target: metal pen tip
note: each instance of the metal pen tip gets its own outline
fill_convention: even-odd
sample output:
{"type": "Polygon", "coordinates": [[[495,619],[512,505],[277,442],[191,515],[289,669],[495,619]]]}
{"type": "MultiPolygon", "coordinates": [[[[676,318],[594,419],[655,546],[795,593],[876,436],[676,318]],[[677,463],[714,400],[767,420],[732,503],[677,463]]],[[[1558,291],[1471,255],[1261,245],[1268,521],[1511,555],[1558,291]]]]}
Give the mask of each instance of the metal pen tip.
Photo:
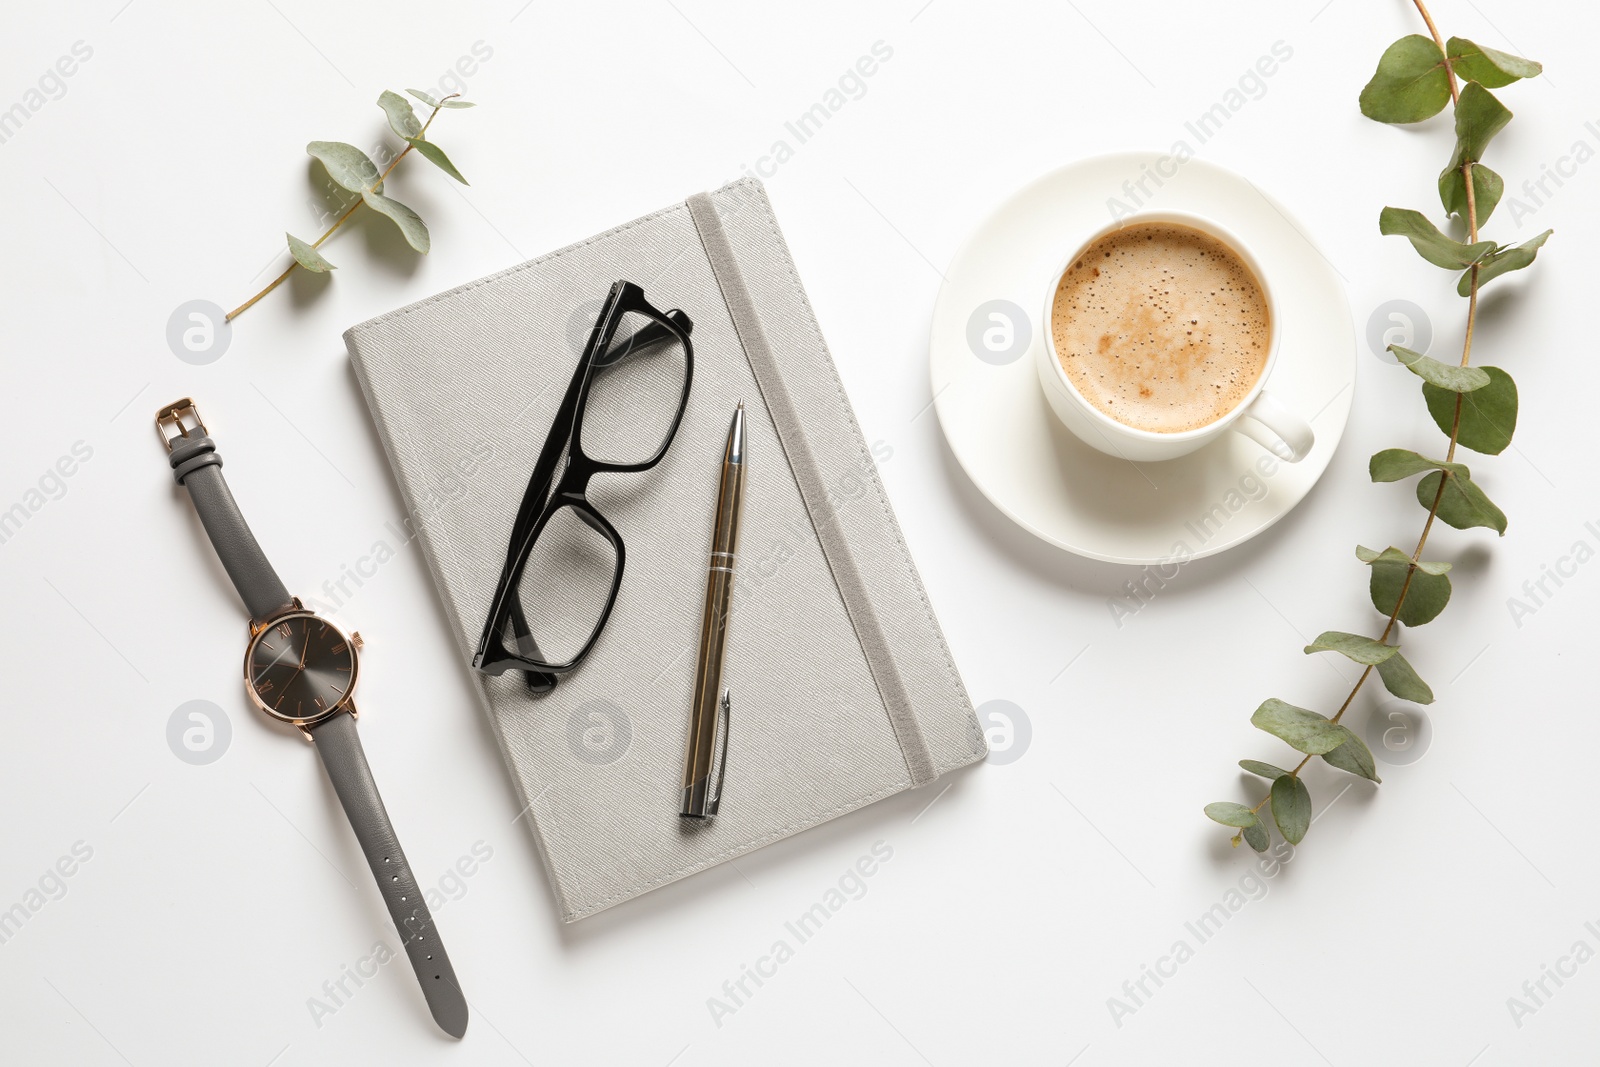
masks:
{"type": "Polygon", "coordinates": [[[742,401],[740,401],[732,417],[725,452],[725,461],[732,464],[740,464],[744,463],[745,441],[745,409],[742,401]]]}

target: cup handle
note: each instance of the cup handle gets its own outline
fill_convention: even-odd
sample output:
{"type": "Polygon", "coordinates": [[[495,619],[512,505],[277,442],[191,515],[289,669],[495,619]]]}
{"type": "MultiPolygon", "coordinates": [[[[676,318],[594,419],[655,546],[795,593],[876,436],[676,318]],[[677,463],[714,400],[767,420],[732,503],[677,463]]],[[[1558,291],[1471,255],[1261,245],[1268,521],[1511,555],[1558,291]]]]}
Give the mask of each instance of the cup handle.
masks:
{"type": "Polygon", "coordinates": [[[1298,463],[1308,455],[1314,443],[1314,432],[1306,421],[1283,406],[1266,391],[1261,391],[1233,427],[1286,461],[1298,463]]]}

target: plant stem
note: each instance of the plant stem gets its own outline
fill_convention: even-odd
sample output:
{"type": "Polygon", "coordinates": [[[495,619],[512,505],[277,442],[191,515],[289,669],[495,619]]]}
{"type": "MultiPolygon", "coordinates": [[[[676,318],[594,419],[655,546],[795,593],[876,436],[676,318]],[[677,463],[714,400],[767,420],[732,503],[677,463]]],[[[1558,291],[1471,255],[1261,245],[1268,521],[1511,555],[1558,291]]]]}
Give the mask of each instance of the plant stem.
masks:
{"type": "MultiPolygon", "coordinates": [[[[298,265],[297,261],[291,260],[290,265],[264,288],[238,307],[226,314],[225,321],[231,321],[271,292],[289,278],[298,265]]],[[[312,243],[312,247],[318,247],[334,233],[354,212],[364,202],[358,197],[353,204],[316,240],[312,243]]],[[[406,153],[402,152],[396,158],[396,162],[406,153]]]]}
{"type": "Polygon", "coordinates": [[[1442,37],[1430,14],[1422,0],[1414,0],[1415,5],[1440,51],[1449,77],[1449,84],[1453,102],[1459,100],[1459,86],[1442,37]]]}
{"type": "MultiPolygon", "coordinates": [[[[1451,473],[1444,471],[1415,547],[1394,607],[1377,641],[1386,644],[1395,627],[1441,504],[1451,473]]],[[[1460,367],[1469,366],[1477,311],[1479,267],[1475,265],[1470,268],[1469,304],[1460,367]]],[[[1459,84],[1444,42],[1422,0],[1413,0],[1440,52],[1448,77],[1452,100],[1459,101],[1459,84]]],[[[1461,165],[1466,187],[1469,240],[1475,244],[1478,240],[1477,209],[1472,179],[1472,163],[1469,159],[1461,165]]],[[[1452,461],[1456,452],[1461,425],[1463,395],[1456,393],[1446,461],[1452,461]]],[[[1373,672],[1373,666],[1367,665],[1330,721],[1338,723],[1373,672]]],[[[1311,761],[1308,753],[1290,773],[1295,776],[1311,761]]],[[[1270,792],[1251,810],[1257,812],[1270,801],[1270,792]]]]}
{"type": "MultiPolygon", "coordinates": [[[[298,263],[292,260],[289,266],[264,288],[242,304],[226,314],[225,321],[230,322],[271,292],[291,276],[298,263]]],[[[319,237],[312,244],[313,248],[319,247],[365,202],[359,196],[346,211],[319,237]]],[[[413,146],[408,143],[381,174],[377,184],[381,185],[404,157],[412,151],[413,146]]],[[[423,125],[418,137],[425,137],[428,128],[443,106],[443,100],[436,105],[423,125]]],[[[461,94],[457,93],[443,98],[447,100],[461,94]]]]}

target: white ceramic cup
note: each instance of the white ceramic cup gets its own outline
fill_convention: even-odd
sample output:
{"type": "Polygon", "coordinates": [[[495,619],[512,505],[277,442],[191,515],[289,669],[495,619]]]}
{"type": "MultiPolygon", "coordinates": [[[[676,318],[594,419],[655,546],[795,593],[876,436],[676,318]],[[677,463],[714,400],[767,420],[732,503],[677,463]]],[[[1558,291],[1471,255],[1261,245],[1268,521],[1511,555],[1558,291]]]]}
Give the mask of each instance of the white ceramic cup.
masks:
{"type": "Polygon", "coordinates": [[[1036,348],[1039,380],[1052,409],[1063,424],[1087,444],[1108,454],[1139,462],[1168,460],[1193,452],[1231,429],[1240,432],[1289,462],[1300,462],[1310,451],[1315,439],[1310,425],[1267,393],[1263,387],[1278,359],[1281,324],[1272,288],[1258,260],[1244,243],[1211,219],[1183,212],[1142,212],[1094,231],[1050,276],[1044,302],[1043,330],[1045,343],[1036,348]],[[1056,349],[1053,326],[1053,308],[1059,283],[1066,271],[1093,243],[1123,227],[1143,223],[1170,223],[1190,227],[1216,238],[1238,255],[1254,275],[1266,299],[1270,325],[1269,351],[1263,370],[1247,395],[1230,411],[1205,426],[1181,432],[1165,433],[1136,428],[1115,420],[1088,401],[1067,376],[1056,349]]]}

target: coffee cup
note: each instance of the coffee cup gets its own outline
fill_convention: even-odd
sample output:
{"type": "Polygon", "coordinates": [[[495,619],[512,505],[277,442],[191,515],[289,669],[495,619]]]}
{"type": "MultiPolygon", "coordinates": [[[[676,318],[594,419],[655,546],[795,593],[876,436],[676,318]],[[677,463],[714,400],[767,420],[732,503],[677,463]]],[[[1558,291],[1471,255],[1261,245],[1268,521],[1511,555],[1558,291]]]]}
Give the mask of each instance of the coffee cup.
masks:
{"type": "Polygon", "coordinates": [[[1215,221],[1191,213],[1169,211],[1139,213],[1095,231],[1050,276],[1044,299],[1044,343],[1036,348],[1038,377],[1053,412],[1068,429],[1096,450],[1137,462],[1161,461],[1189,454],[1232,430],[1242,433],[1289,462],[1304,460],[1315,440],[1310,425],[1263,389],[1279,355],[1281,325],[1269,280],[1249,247],[1215,221]]]}

